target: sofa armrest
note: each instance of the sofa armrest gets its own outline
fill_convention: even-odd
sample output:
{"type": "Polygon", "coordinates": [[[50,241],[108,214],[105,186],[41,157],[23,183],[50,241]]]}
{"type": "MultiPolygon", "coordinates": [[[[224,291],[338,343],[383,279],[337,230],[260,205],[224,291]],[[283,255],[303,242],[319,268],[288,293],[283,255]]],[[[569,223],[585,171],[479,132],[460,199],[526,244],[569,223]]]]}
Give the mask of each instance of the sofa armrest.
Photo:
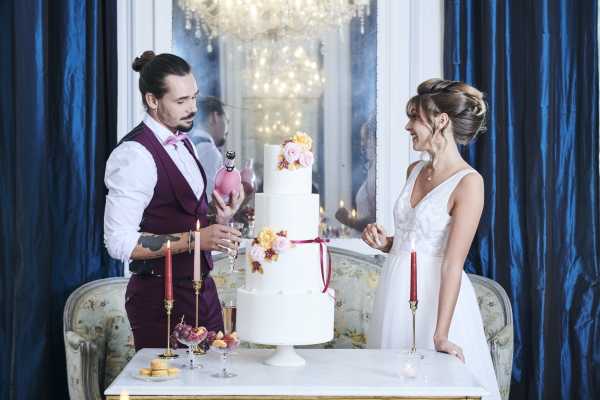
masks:
{"type": "Polygon", "coordinates": [[[513,325],[511,324],[505,326],[492,337],[489,341],[492,361],[499,387],[500,392],[502,399],[507,400],[509,397],[511,378],[513,351],[512,345],[513,343],[513,325]]]}
{"type": "Polygon", "coordinates": [[[99,377],[99,365],[97,348],[95,344],[73,331],[68,331],[64,334],[66,357],[69,394],[71,400],[101,400],[99,377]]]}

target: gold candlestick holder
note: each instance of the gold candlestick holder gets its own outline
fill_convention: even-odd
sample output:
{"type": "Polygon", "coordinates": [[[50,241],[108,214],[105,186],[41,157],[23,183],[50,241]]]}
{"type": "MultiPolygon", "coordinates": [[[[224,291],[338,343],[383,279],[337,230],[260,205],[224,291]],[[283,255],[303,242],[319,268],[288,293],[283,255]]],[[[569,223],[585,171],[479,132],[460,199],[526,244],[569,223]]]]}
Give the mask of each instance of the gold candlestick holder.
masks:
{"type": "Polygon", "coordinates": [[[195,327],[198,328],[199,326],[199,295],[202,285],[202,280],[193,280],[193,287],[195,295],[195,327]]]}
{"type": "Polygon", "coordinates": [[[409,303],[412,314],[412,346],[410,352],[414,354],[415,352],[416,354],[416,313],[418,306],[418,301],[414,301],[410,300],[409,303]]]}
{"type": "MultiPolygon", "coordinates": [[[[199,326],[199,296],[202,286],[203,282],[201,278],[200,280],[193,280],[193,287],[195,295],[195,327],[198,328],[199,326]]],[[[200,344],[193,347],[193,353],[197,355],[203,355],[207,353],[201,348],[200,344]]]]}
{"type": "Polygon", "coordinates": [[[165,359],[169,359],[178,357],[178,355],[174,353],[171,349],[170,340],[171,332],[170,323],[171,315],[174,303],[174,300],[170,300],[164,299],[164,305],[167,315],[167,347],[164,353],[160,354],[159,353],[159,357],[165,359]]]}

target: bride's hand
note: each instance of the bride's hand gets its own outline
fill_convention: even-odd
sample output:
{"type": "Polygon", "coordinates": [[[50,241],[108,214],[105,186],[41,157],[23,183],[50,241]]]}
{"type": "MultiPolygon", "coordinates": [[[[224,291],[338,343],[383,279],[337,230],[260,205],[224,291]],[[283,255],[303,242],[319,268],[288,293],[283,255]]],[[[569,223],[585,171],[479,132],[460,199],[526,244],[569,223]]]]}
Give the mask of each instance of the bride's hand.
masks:
{"type": "Polygon", "coordinates": [[[388,238],[383,228],[376,224],[368,224],[365,228],[362,233],[362,240],[371,247],[381,251],[385,251],[389,250],[389,241],[392,240],[388,238]]]}
{"type": "Polygon", "coordinates": [[[454,356],[461,360],[465,364],[465,360],[462,348],[445,338],[434,338],[434,343],[436,351],[446,353],[454,356]]]}

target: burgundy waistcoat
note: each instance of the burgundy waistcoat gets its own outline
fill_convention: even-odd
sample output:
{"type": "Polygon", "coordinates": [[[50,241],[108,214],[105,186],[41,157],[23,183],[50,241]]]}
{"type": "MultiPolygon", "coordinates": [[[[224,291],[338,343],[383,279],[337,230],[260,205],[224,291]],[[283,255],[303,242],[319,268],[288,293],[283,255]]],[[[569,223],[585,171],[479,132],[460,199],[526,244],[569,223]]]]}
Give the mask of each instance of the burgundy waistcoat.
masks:
{"type": "MultiPolygon", "coordinates": [[[[179,151],[190,151],[200,171],[204,184],[204,188],[199,201],[183,175],[152,131],[143,122],[123,138],[122,142],[129,141],[134,141],[139,143],[147,149],[154,159],[157,171],[157,181],[152,199],[144,211],[140,226],[142,232],[157,234],[169,234],[185,232],[195,229],[198,218],[202,227],[206,227],[208,223],[207,213],[208,209],[206,190],[206,175],[199,161],[193,151],[192,145],[187,139],[177,144],[182,147],[179,151]]],[[[174,279],[191,278],[193,274],[193,249],[191,254],[186,251],[172,256],[173,268],[173,275],[174,279]]],[[[164,257],[141,262],[144,270],[152,270],[156,273],[163,274],[164,257]]],[[[202,275],[206,276],[212,268],[212,257],[209,251],[202,251],[202,275]]]]}

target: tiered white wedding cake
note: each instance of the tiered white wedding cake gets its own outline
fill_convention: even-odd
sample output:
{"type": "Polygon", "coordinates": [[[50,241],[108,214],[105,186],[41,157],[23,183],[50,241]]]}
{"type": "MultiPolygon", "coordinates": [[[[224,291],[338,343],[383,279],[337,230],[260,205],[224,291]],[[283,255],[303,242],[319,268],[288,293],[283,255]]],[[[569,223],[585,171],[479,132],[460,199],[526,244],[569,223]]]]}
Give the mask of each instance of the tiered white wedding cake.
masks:
{"type": "Polygon", "coordinates": [[[240,339],[254,343],[280,346],[278,353],[266,363],[274,365],[301,365],[305,362],[293,352],[293,345],[302,345],[322,343],[332,339],[334,319],[334,291],[327,287],[329,275],[325,245],[310,241],[318,238],[319,217],[319,194],[311,194],[312,182],[312,167],[311,138],[301,132],[281,146],[264,145],[264,193],[257,193],[255,201],[257,236],[248,249],[248,265],[246,269],[245,286],[237,291],[237,329],[240,339]]]}

